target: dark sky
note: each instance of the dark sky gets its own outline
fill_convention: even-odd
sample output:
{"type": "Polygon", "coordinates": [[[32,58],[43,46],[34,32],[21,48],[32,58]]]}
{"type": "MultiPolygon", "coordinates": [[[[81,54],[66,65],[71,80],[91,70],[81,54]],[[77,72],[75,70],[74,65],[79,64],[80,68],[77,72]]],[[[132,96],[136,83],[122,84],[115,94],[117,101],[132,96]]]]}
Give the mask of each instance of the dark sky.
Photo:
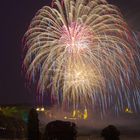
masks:
{"type": "MultiPolygon", "coordinates": [[[[4,104],[29,103],[33,103],[33,94],[30,93],[25,87],[24,82],[25,82],[24,78],[21,73],[21,68],[22,60],[21,62],[22,47],[22,43],[21,41],[23,36],[26,31],[29,24],[31,20],[34,16],[37,11],[43,6],[49,4],[50,4],[50,0],[1,0],[0,3],[0,18],[1,16],[0,22],[1,26],[0,27],[0,36],[1,34],[0,41],[0,104],[4,104]]],[[[119,7],[124,16],[124,17],[130,26],[132,28],[136,31],[140,31],[140,0],[108,0],[108,2],[113,4],[119,7]]]]}

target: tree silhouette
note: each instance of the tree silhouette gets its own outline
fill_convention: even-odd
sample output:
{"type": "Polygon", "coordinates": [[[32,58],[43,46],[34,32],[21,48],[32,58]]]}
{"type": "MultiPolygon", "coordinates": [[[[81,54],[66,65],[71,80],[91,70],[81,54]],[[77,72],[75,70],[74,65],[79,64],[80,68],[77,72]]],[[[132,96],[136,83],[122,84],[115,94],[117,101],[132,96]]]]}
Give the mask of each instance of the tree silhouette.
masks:
{"type": "Polygon", "coordinates": [[[39,133],[40,135],[39,130],[39,124],[38,115],[37,111],[33,108],[32,108],[29,113],[28,120],[27,128],[28,134],[28,140],[39,140],[39,133]]]}

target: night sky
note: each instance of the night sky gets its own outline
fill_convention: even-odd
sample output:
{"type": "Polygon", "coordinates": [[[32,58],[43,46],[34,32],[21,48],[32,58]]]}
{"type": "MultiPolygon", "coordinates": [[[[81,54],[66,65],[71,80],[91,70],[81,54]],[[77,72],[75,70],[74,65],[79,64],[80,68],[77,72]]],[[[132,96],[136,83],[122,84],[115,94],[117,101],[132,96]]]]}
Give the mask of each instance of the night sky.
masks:
{"type": "MultiPolygon", "coordinates": [[[[1,16],[0,22],[1,26],[0,27],[0,36],[1,34],[0,41],[0,104],[33,104],[34,102],[33,93],[28,91],[25,86],[25,82],[21,67],[22,63],[22,38],[28,27],[32,18],[33,18],[36,12],[42,7],[49,4],[51,0],[1,0],[0,3],[0,18],[1,16]]],[[[140,0],[108,0],[108,2],[115,5],[119,7],[126,20],[129,25],[134,31],[139,31],[140,33],[140,0]]]]}

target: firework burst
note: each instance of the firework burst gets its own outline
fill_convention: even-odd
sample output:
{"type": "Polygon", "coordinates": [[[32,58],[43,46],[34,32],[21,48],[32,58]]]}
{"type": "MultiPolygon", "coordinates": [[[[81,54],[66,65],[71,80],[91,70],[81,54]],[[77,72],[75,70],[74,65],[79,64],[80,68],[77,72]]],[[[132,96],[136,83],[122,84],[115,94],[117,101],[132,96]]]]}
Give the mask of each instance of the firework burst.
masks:
{"type": "Polygon", "coordinates": [[[104,112],[114,104],[114,108],[115,112],[118,112],[126,107],[132,107],[137,106],[138,100],[140,97],[137,88],[136,92],[132,93],[131,89],[136,89],[136,85],[134,81],[138,79],[138,75],[137,68],[135,64],[135,59],[137,56],[136,45],[132,34],[119,11],[116,7],[109,4],[104,0],[53,0],[53,7],[45,6],[37,12],[30,25],[28,30],[25,34],[24,39],[25,50],[26,54],[24,60],[24,65],[28,79],[33,80],[37,83],[37,90],[41,93],[47,93],[47,89],[51,89],[50,96],[63,106],[67,106],[71,105],[74,109],[78,106],[86,106],[90,105],[94,106],[98,105],[98,108],[104,112]],[[131,104],[130,99],[135,101],[131,104]]]}

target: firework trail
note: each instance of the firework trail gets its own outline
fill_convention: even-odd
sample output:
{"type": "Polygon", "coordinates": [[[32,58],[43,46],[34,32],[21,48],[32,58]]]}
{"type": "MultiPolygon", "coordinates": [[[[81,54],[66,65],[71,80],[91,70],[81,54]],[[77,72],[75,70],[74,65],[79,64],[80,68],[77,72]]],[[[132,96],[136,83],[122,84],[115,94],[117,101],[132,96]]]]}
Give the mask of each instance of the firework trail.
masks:
{"type": "Polygon", "coordinates": [[[24,62],[23,63],[27,78],[32,82],[33,80],[37,85],[37,89],[39,93],[47,93],[47,89],[51,89],[49,93],[52,99],[62,106],[70,106],[73,108],[80,106],[98,106],[98,109],[103,113],[113,106],[113,110],[117,112],[124,110],[126,106],[130,108],[135,108],[136,111],[138,106],[140,106],[138,100],[140,100],[139,89],[137,89],[137,82],[139,78],[137,67],[135,63],[138,55],[137,53],[136,44],[132,33],[123,19],[121,14],[117,8],[109,4],[104,0],[53,0],[52,3],[53,7],[45,6],[37,12],[30,25],[28,30],[25,34],[23,41],[25,46],[24,50],[25,54],[24,62]]]}

